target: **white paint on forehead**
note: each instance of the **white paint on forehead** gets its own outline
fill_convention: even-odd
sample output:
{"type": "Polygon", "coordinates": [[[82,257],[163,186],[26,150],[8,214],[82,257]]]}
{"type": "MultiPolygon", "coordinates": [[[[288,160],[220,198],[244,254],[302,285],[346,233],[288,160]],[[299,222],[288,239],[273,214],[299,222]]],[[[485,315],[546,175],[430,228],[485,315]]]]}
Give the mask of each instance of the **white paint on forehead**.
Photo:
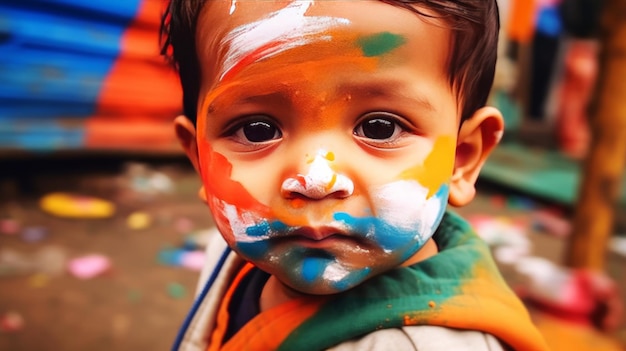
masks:
{"type": "Polygon", "coordinates": [[[236,9],[236,6],[237,0],[231,0],[231,5],[230,9],[229,14],[232,15],[236,9]]]}
{"type": "MultiPolygon", "coordinates": [[[[220,43],[228,48],[220,77],[220,81],[242,59],[261,48],[266,47],[262,52],[258,53],[260,59],[271,57],[292,48],[318,40],[310,36],[326,31],[331,28],[347,25],[351,22],[344,18],[340,18],[324,16],[306,16],[305,14],[312,4],[313,0],[294,0],[286,7],[271,13],[266,17],[254,22],[248,23],[235,28],[220,43]],[[271,42],[278,42],[282,45],[268,47],[271,42]]],[[[236,0],[232,0],[231,14],[234,8],[236,0]]]]}

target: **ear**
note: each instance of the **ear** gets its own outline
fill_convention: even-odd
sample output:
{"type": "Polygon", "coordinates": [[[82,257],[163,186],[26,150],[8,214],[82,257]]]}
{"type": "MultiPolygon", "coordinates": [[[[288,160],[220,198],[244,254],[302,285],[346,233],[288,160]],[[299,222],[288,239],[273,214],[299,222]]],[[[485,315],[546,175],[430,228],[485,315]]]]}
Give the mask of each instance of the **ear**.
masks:
{"type": "Polygon", "coordinates": [[[475,183],[484,164],[488,156],[501,139],[503,134],[504,126],[503,117],[498,109],[491,107],[483,107],[475,112],[472,117],[463,122],[458,135],[455,164],[454,170],[450,184],[450,190],[449,203],[453,206],[463,206],[469,203],[474,197],[476,192],[475,187],[475,183]]]}
{"type": "MultiPolygon", "coordinates": [[[[176,135],[184,151],[198,174],[201,174],[196,136],[196,132],[195,127],[191,121],[184,115],[180,115],[175,118],[174,125],[176,135]]],[[[207,201],[204,186],[201,186],[198,194],[202,201],[206,203],[207,201]]]]}

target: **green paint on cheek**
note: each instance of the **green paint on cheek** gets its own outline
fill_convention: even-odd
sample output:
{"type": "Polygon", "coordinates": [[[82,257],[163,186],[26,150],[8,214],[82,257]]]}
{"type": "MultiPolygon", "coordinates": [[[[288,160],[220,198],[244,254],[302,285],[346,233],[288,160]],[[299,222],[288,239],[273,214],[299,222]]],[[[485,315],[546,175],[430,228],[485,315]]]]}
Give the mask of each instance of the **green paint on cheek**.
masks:
{"type": "Polygon", "coordinates": [[[404,44],[406,41],[404,37],[400,35],[387,32],[383,32],[358,39],[358,43],[365,57],[373,57],[385,54],[404,44]]]}

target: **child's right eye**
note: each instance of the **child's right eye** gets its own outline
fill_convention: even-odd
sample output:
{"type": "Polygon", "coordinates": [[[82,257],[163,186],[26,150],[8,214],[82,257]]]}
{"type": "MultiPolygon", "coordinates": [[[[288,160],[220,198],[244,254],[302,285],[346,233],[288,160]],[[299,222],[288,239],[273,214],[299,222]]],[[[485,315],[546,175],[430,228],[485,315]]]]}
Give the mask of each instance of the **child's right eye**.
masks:
{"type": "Polygon", "coordinates": [[[260,118],[252,119],[248,118],[244,121],[237,124],[232,128],[231,128],[229,133],[235,141],[246,144],[251,143],[262,143],[282,138],[282,133],[275,123],[264,118],[260,118]]]}

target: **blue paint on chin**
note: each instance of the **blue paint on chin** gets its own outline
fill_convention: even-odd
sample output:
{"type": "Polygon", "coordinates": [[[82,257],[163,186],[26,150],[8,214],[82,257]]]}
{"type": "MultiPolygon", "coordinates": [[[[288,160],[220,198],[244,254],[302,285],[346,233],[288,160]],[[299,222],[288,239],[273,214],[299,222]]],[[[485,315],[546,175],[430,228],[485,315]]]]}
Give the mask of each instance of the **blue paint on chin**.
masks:
{"type": "Polygon", "coordinates": [[[372,270],[367,267],[360,270],[351,273],[346,277],[337,282],[333,283],[333,287],[338,291],[344,291],[362,283],[368,276],[372,270]]]}
{"type": "Polygon", "coordinates": [[[302,276],[303,280],[307,283],[312,283],[319,279],[322,275],[329,262],[328,259],[317,257],[308,257],[303,260],[302,267],[302,276]]]}
{"type": "Polygon", "coordinates": [[[254,242],[237,242],[236,246],[239,252],[244,256],[250,259],[255,260],[262,259],[268,251],[269,247],[268,243],[265,241],[258,241],[254,242]]]}

